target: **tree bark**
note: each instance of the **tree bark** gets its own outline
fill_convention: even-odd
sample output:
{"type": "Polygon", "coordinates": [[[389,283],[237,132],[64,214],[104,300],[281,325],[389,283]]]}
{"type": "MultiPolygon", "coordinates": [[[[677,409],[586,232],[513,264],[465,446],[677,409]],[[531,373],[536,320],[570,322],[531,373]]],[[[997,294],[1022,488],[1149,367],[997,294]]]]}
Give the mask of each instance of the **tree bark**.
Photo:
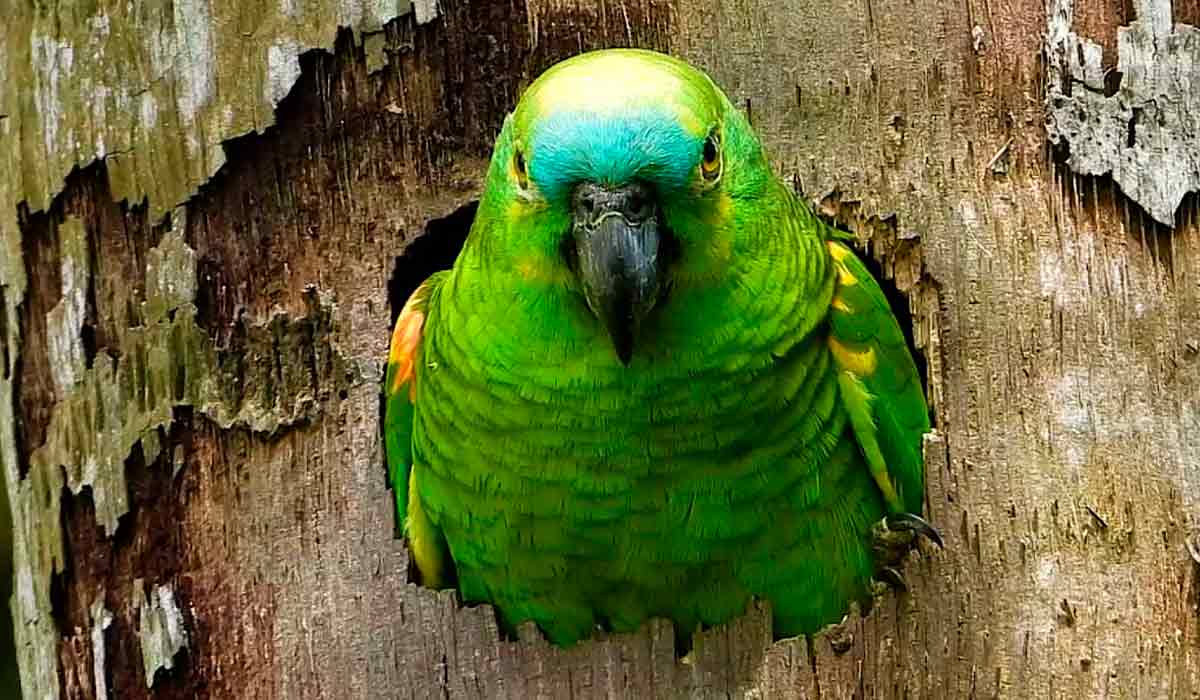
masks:
{"type": "Polygon", "coordinates": [[[1200,99],[1200,2],[1151,0],[880,1],[746,0],[512,0],[326,4],[141,0],[76,8],[7,7],[0,60],[0,358],[0,466],[14,515],[12,611],[25,698],[710,697],[1195,697],[1200,691],[1200,232],[1191,109],[1200,99]],[[779,170],[829,217],[858,234],[866,253],[895,287],[922,357],[936,430],[925,438],[928,513],[947,539],[945,551],[920,550],[906,562],[907,588],[813,639],[773,641],[767,607],[702,635],[690,656],[678,659],[669,623],[559,651],[528,630],[519,641],[500,638],[492,612],[409,583],[407,552],[397,535],[381,452],[379,388],[390,323],[406,291],[454,256],[500,123],[527,83],[551,63],[585,49],[628,44],[672,52],[704,68],[751,117],[779,170]]]}

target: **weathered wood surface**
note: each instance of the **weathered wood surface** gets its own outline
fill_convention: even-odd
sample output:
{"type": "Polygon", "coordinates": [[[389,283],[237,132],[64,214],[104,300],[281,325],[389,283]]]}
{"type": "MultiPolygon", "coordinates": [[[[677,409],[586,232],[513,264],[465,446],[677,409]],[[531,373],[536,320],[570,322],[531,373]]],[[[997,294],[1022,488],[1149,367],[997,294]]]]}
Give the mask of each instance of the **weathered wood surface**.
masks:
{"type": "MultiPolygon", "coordinates": [[[[1041,2],[730,0],[715,6],[691,0],[428,3],[379,29],[409,4],[199,2],[5,7],[0,82],[0,463],[17,518],[15,615],[26,697],[1176,697],[1200,694],[1200,579],[1187,545],[1200,525],[1200,222],[1195,195],[1185,197],[1170,228],[1156,222],[1108,180],[1072,175],[1046,141],[1046,8],[1041,2]],[[707,69],[752,116],[782,172],[862,238],[909,299],[918,344],[924,351],[939,435],[929,438],[928,511],[947,537],[947,550],[913,556],[905,570],[911,589],[816,641],[772,642],[764,610],[705,635],[692,658],[676,660],[668,626],[559,652],[539,640],[500,641],[489,612],[407,584],[407,556],[395,533],[381,459],[378,389],[391,311],[386,294],[397,254],[429,221],[476,197],[491,138],[524,84],[553,61],[587,47],[637,45],[673,51],[707,69]]],[[[1073,31],[1105,48],[1101,68],[1117,65],[1116,28],[1138,18],[1122,1],[1092,0],[1067,5],[1073,31]]],[[[1176,2],[1176,22],[1200,22],[1200,4],[1176,2]]]]}

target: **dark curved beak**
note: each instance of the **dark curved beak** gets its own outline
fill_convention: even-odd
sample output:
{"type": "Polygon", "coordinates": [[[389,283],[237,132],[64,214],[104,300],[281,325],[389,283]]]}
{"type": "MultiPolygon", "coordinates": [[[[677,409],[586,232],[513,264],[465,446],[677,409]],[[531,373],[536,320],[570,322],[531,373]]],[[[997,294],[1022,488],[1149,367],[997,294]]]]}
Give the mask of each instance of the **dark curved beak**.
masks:
{"type": "Polygon", "coordinates": [[[612,340],[618,359],[627,366],[630,362],[640,326],[657,300],[660,282],[659,255],[660,233],[656,202],[653,191],[642,183],[633,183],[617,187],[607,187],[592,183],[578,185],[573,195],[573,236],[578,265],[577,272],[589,307],[605,327],[612,340]]]}

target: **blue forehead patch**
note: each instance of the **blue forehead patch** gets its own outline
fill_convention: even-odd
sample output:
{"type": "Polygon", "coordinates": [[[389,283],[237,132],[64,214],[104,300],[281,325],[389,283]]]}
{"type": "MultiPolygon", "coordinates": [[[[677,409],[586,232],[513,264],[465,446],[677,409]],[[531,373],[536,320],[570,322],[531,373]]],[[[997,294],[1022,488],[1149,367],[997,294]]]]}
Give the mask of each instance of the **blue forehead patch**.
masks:
{"type": "Polygon", "coordinates": [[[616,185],[638,178],[656,185],[660,191],[680,190],[688,185],[704,143],[687,132],[671,114],[653,109],[644,109],[633,113],[600,114],[589,111],[567,111],[557,112],[537,122],[529,138],[528,149],[530,177],[547,199],[563,198],[578,182],[591,181],[616,185]]]}

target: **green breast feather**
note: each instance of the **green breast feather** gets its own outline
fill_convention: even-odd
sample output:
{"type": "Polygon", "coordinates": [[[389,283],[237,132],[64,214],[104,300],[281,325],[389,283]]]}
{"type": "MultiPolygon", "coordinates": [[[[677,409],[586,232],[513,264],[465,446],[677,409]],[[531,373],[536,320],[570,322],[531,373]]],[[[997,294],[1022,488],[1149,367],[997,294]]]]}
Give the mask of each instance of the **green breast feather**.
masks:
{"type": "Polygon", "coordinates": [[[395,325],[385,381],[385,444],[398,515],[423,584],[457,588],[465,601],[493,603],[507,628],[532,619],[555,644],[570,644],[602,629],[632,632],[653,616],[671,619],[683,640],[700,625],[717,625],[742,613],[753,597],[772,601],[776,636],[813,633],[873,594],[875,580],[897,580],[896,566],[918,533],[941,540],[924,519],[921,438],[930,425],[917,369],[886,299],[861,261],[773,174],[751,126],[707,77],[678,60],[646,51],[614,50],[583,54],[550,69],[530,87],[498,136],[476,220],[454,268],[431,277],[410,299],[395,325]]]}

